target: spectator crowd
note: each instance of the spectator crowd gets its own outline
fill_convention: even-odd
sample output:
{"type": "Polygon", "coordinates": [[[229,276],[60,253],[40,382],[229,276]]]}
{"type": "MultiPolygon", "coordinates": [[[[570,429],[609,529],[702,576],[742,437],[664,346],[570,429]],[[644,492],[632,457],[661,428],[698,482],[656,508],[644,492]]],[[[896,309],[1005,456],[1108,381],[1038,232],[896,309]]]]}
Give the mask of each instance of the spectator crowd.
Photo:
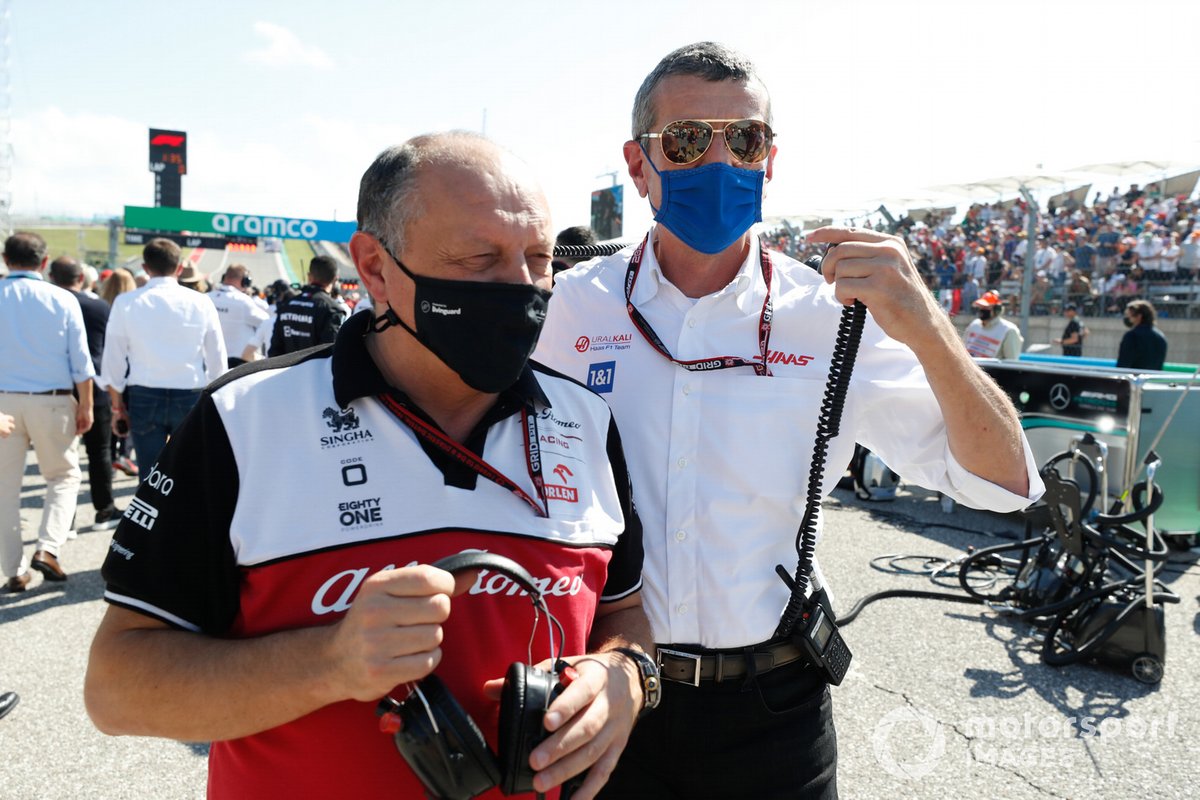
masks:
{"type": "MultiPolygon", "coordinates": [[[[1136,183],[1123,193],[1117,186],[1107,196],[1098,191],[1091,205],[1069,202],[1038,214],[1033,262],[1027,263],[1027,204],[1022,200],[972,205],[956,224],[953,213],[931,214],[919,222],[907,216],[897,221],[894,233],[905,238],[916,265],[949,314],[969,313],[973,303],[988,291],[997,291],[1010,314],[1019,312],[1025,269],[1033,272],[1030,306],[1033,315],[1057,314],[1071,303],[1085,316],[1120,316],[1132,300],[1152,300],[1162,316],[1184,315],[1200,301],[1195,285],[1200,264],[1200,202],[1180,196],[1164,196],[1154,184],[1143,190],[1136,183]]],[[[820,251],[786,226],[763,233],[764,244],[802,261],[820,251]]],[[[874,228],[887,230],[880,222],[874,228]]]]}

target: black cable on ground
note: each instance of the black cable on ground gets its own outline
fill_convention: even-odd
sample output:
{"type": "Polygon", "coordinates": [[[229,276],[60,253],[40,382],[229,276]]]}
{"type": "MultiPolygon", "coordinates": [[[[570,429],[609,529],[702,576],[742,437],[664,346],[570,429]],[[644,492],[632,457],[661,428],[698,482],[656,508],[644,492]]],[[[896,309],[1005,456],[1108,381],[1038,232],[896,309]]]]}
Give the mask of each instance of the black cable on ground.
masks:
{"type": "Polygon", "coordinates": [[[840,628],[851,623],[867,605],[879,600],[893,598],[903,598],[939,599],[970,604],[983,604],[983,600],[966,595],[917,590],[887,590],[868,595],[860,599],[847,614],[838,617],[837,623],[840,628]]]}

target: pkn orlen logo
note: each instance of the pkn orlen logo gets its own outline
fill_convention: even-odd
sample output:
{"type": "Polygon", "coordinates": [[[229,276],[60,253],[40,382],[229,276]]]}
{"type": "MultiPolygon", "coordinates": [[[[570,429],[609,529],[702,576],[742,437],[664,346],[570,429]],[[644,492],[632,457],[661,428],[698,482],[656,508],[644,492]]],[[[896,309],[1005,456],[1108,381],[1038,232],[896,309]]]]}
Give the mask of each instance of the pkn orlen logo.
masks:
{"type": "Polygon", "coordinates": [[[578,503],[578,492],[576,488],[565,485],[569,478],[573,477],[573,473],[566,465],[558,464],[552,471],[560,480],[561,484],[545,484],[545,490],[547,499],[574,503],[578,503]]]}
{"type": "Polygon", "coordinates": [[[373,436],[368,429],[360,429],[360,422],[353,408],[340,410],[328,407],[321,413],[327,425],[332,431],[333,435],[320,437],[321,449],[328,449],[355,443],[373,441],[373,436]]]}

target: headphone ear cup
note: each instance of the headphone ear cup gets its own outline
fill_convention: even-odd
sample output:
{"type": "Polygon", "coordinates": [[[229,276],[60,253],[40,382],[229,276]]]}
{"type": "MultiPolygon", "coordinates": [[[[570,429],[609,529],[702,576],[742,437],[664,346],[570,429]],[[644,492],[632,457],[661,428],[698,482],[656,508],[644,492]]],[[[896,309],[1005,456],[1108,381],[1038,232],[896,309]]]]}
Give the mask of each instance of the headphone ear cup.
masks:
{"type": "Polygon", "coordinates": [[[503,775],[500,786],[503,793],[509,795],[533,791],[534,772],[529,763],[530,752],[548,735],[543,724],[546,707],[562,691],[557,675],[520,662],[514,662],[507,673],[501,698],[499,729],[499,760],[503,775]]]}
{"type": "Polygon", "coordinates": [[[468,800],[496,786],[501,778],[500,768],[478,727],[436,675],[430,675],[418,685],[429,707],[428,711],[419,697],[412,696],[400,704],[399,713],[404,724],[394,737],[396,747],[417,776],[433,796],[447,800],[468,800]]]}

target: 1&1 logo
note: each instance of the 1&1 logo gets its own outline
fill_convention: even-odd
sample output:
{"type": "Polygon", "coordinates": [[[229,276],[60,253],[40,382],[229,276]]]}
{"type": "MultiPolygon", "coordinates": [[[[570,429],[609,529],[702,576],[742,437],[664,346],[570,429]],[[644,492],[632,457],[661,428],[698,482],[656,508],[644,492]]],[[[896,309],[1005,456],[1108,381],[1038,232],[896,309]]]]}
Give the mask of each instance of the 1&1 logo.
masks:
{"type": "Polygon", "coordinates": [[[613,391],[616,361],[608,361],[591,364],[588,370],[586,385],[596,393],[609,393],[613,391]]]}
{"type": "Polygon", "coordinates": [[[907,705],[895,708],[883,717],[875,727],[871,738],[873,752],[877,761],[887,773],[895,777],[918,780],[932,773],[938,765],[945,752],[946,743],[942,724],[930,714],[907,705]],[[904,751],[915,755],[898,758],[893,750],[893,743],[901,743],[904,751]],[[924,753],[915,753],[922,741],[926,743],[924,753]]]}

